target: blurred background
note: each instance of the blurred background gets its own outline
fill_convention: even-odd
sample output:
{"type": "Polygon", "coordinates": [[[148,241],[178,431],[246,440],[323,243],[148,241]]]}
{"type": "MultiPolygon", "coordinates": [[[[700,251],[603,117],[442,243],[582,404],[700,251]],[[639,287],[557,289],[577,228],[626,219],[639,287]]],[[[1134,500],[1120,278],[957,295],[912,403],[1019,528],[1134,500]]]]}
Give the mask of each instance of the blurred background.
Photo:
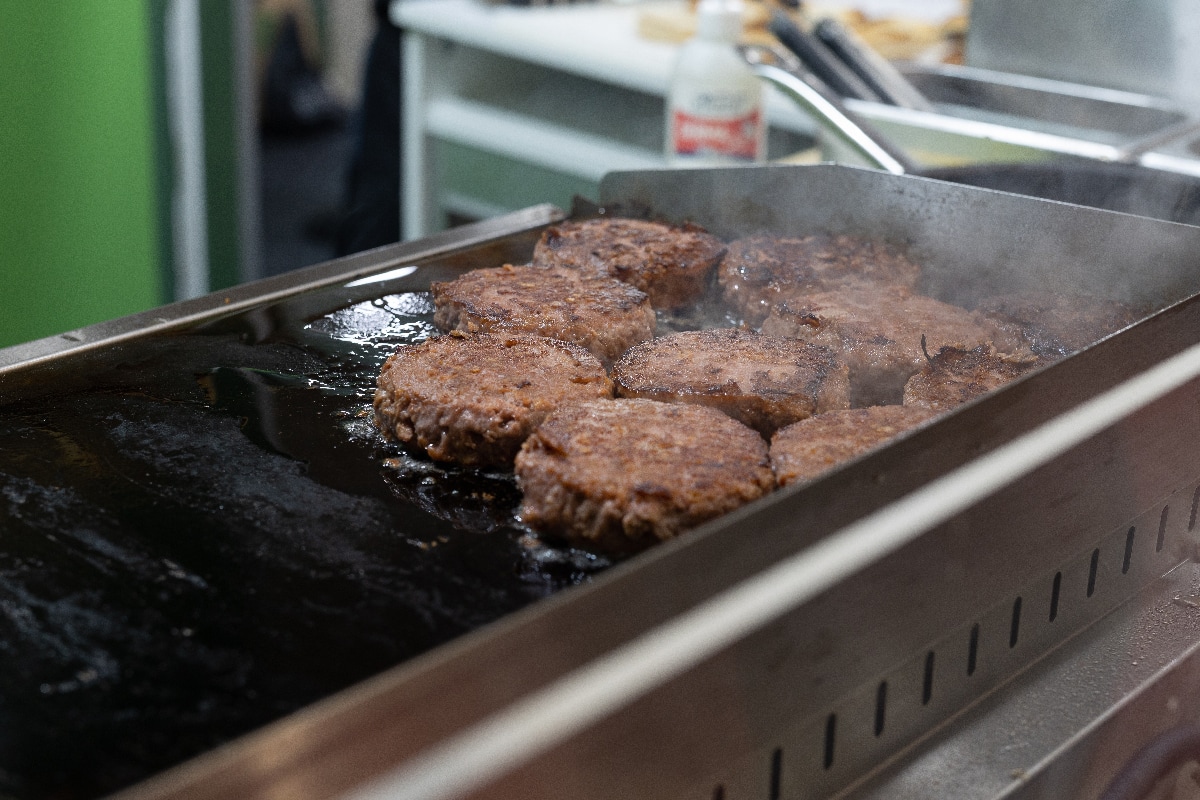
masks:
{"type": "Polygon", "coordinates": [[[376,5],[366,0],[76,0],[50,3],[0,0],[0,108],[5,118],[0,139],[0,346],[42,337],[322,261],[334,255],[365,58],[378,22],[376,5]]]}
{"type": "MultiPolygon", "coordinates": [[[[664,96],[676,54],[695,29],[695,0],[0,0],[0,347],[56,334],[330,259],[546,201],[568,209],[575,195],[592,196],[607,171],[663,167],[664,96]]],[[[833,16],[878,54],[899,66],[932,104],[933,113],[848,96],[844,99],[924,167],[1078,158],[1095,162],[1132,154],[1153,171],[1200,176],[1200,5],[1188,0],[747,0],[743,42],[773,42],[769,23],[781,12],[802,25],[833,16]]],[[[769,158],[774,161],[844,160],[805,113],[777,92],[768,97],[769,158]]]]}

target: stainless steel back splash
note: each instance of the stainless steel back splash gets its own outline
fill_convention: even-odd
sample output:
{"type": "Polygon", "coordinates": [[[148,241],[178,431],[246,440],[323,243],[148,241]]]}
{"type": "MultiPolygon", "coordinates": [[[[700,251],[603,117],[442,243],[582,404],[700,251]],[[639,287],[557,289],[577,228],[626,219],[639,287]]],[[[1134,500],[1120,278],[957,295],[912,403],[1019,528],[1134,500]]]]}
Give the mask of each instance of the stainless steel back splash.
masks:
{"type": "Polygon", "coordinates": [[[980,0],[972,5],[966,60],[972,66],[1114,88],[1171,98],[1195,114],[1200,108],[1200,3],[1195,0],[1096,0],[1090,3],[1061,0],[980,0]]]}

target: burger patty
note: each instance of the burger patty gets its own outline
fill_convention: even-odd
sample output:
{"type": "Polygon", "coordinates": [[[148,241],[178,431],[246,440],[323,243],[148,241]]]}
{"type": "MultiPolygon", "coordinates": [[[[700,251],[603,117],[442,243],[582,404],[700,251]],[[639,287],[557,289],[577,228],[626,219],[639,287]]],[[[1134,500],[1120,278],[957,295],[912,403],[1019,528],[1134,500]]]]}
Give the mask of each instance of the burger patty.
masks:
{"type": "Polygon", "coordinates": [[[399,348],[382,366],[373,401],[376,424],[385,435],[438,460],[469,466],[509,467],[524,440],[551,411],[564,404],[612,396],[612,385],[599,361],[581,346],[522,333],[454,334],[399,348]]]}
{"type": "Polygon", "coordinates": [[[933,416],[935,412],[927,408],[885,405],[866,408],[833,411],[800,421],[779,430],[771,440],[770,455],[772,466],[780,487],[809,480],[881,444],[933,416]]]}
{"type": "Polygon", "coordinates": [[[1048,292],[1024,292],[992,296],[977,304],[976,310],[1025,341],[1031,351],[1040,356],[1061,357],[1082,349],[1104,337],[1132,324],[1136,318],[1132,310],[1124,304],[1091,296],[1048,292]]]}
{"type": "Polygon", "coordinates": [[[904,406],[921,407],[937,411],[943,411],[978,397],[999,387],[1030,370],[1041,363],[1036,359],[1019,360],[1000,356],[984,346],[968,350],[946,347],[932,357],[922,370],[911,377],[904,386],[903,401],[904,406]]]}
{"type": "Polygon", "coordinates": [[[926,354],[948,346],[963,349],[994,346],[1004,352],[1020,351],[1021,346],[980,315],[926,296],[913,294],[897,287],[860,285],[784,300],[776,306],[761,328],[765,334],[798,338],[828,347],[841,356],[849,366],[852,406],[899,404],[906,380],[926,364],[926,354]]]}
{"type": "Polygon", "coordinates": [[[820,234],[797,237],[758,234],[731,242],[718,270],[718,280],[725,303],[750,326],[760,325],[778,301],[799,292],[819,292],[850,284],[866,282],[913,289],[920,276],[921,269],[899,249],[889,244],[847,235],[820,234]]]}
{"type": "Polygon", "coordinates": [[[608,366],[632,345],[651,338],[655,329],[655,315],[647,295],[639,289],[608,276],[590,274],[576,269],[505,265],[497,268],[475,269],[449,282],[435,282],[431,286],[435,307],[434,323],[443,331],[458,330],[474,333],[497,330],[522,331],[583,345],[608,366]]]}
{"type": "Polygon", "coordinates": [[[516,476],[524,496],[519,515],[534,529],[592,549],[617,554],[635,552],[716,517],[770,492],[774,485],[766,442],[753,430],[719,412],[704,406],[660,403],[640,398],[590,402],[563,407],[548,417],[522,447],[515,464],[516,476]]]}
{"type": "Polygon", "coordinates": [[[677,226],[642,220],[623,218],[601,218],[583,221],[566,222],[548,228],[537,243],[533,256],[533,265],[569,267],[612,277],[631,284],[647,293],[654,308],[678,309],[695,305],[705,297],[718,263],[725,251],[724,243],[697,226],[677,226]]]}
{"type": "Polygon", "coordinates": [[[769,437],[777,428],[824,411],[849,407],[849,375],[847,365],[826,347],[793,339],[769,336],[737,329],[711,329],[678,333],[633,346],[613,367],[612,374],[619,396],[705,405],[718,409],[769,437]]]}

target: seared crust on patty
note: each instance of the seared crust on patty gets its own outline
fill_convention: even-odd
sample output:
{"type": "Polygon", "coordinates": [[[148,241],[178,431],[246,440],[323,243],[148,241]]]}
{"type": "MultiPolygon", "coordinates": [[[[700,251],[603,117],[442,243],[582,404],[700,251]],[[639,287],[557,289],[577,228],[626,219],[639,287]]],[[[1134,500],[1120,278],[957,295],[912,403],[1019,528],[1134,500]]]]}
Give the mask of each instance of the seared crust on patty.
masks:
{"type": "Polygon", "coordinates": [[[1017,359],[1001,357],[984,346],[968,350],[946,347],[932,357],[922,370],[911,377],[904,387],[903,402],[905,406],[922,407],[937,411],[943,411],[978,397],[1003,385],[1042,363],[1035,359],[1017,359]]]}
{"type": "Polygon", "coordinates": [[[849,407],[849,373],[846,364],[827,348],[794,339],[770,336],[737,329],[711,329],[678,333],[634,346],[613,366],[612,375],[619,396],[699,404],[716,408],[769,437],[777,428],[827,410],[849,407]]]}
{"type": "Polygon", "coordinates": [[[975,306],[977,311],[1023,339],[1036,355],[1051,357],[1062,357],[1079,350],[1133,323],[1136,319],[1132,309],[1121,303],[1088,295],[1047,292],[1021,292],[987,297],[975,306]]]}
{"type": "Polygon", "coordinates": [[[1009,352],[1021,349],[1018,344],[1005,339],[1002,332],[984,318],[965,309],[898,288],[859,285],[823,293],[787,299],[778,304],[762,327],[764,333],[799,338],[831,348],[849,364],[852,406],[899,404],[906,380],[926,364],[926,354],[947,347],[970,349],[981,346],[1009,352]]]}
{"type": "Polygon", "coordinates": [[[797,422],[779,430],[772,439],[770,451],[771,462],[780,486],[809,480],[873,448],[932,417],[935,412],[926,408],[886,405],[866,408],[834,411],[797,422]]]}
{"type": "Polygon", "coordinates": [[[613,277],[633,285],[647,293],[656,308],[677,309],[694,305],[706,295],[716,267],[725,251],[724,243],[698,226],[690,225],[679,226],[627,218],[599,218],[590,220],[566,222],[546,228],[534,249],[533,264],[539,266],[564,266],[613,277]]]}
{"type": "Polygon", "coordinates": [[[385,363],[378,378],[374,401],[375,421],[383,434],[440,461],[448,461],[467,466],[510,466],[523,441],[550,412],[564,404],[612,396],[612,385],[599,361],[581,346],[521,333],[466,335],[458,333],[399,348],[385,363]]]}
{"type": "Polygon", "coordinates": [[[767,494],[774,486],[766,443],[755,431],[708,407],[633,399],[620,399],[576,404],[556,411],[529,437],[516,459],[516,475],[524,496],[520,512],[522,519],[535,530],[593,549],[616,554],[634,552],[671,537],[767,494]]]}
{"type": "Polygon", "coordinates": [[[718,270],[718,280],[726,304],[750,326],[760,325],[778,301],[799,292],[819,292],[850,284],[865,282],[912,289],[920,277],[921,269],[898,248],[888,243],[847,235],[818,234],[795,237],[758,234],[731,242],[718,270]]]}
{"type": "Polygon", "coordinates": [[[639,289],[610,277],[590,274],[576,269],[505,265],[497,268],[476,269],[448,282],[436,282],[430,285],[435,305],[434,323],[443,331],[458,330],[474,333],[499,330],[522,331],[578,344],[588,349],[607,366],[632,345],[652,337],[655,327],[654,311],[646,294],[639,289]]]}

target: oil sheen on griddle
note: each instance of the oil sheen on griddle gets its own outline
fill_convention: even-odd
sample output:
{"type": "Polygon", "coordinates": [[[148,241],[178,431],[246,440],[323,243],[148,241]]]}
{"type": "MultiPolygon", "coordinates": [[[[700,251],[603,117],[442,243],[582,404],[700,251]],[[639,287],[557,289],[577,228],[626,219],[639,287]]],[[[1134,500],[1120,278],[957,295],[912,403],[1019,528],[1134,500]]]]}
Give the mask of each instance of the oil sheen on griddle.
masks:
{"type": "Polygon", "coordinates": [[[190,333],[129,343],[78,361],[70,374],[47,372],[38,398],[0,407],[0,650],[0,798],[92,798],[123,788],[588,577],[608,563],[585,553],[548,547],[519,527],[513,515],[520,498],[511,475],[445,470],[388,447],[370,423],[370,399],[376,373],[392,348],[430,336],[428,297],[417,292],[359,303],[310,322],[285,306],[257,310],[190,333]]]}

